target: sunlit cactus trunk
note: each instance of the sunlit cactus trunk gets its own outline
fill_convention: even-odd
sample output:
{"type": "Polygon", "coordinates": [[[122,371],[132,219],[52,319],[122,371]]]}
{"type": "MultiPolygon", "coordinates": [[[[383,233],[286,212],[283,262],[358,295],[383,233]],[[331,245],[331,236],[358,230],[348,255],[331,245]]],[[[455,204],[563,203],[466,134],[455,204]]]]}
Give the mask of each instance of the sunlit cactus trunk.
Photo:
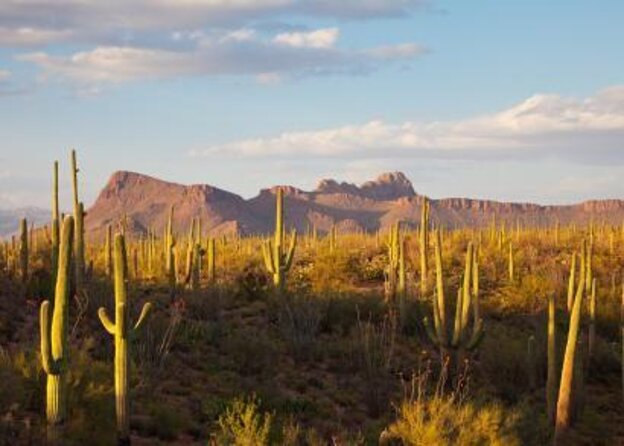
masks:
{"type": "Polygon", "coordinates": [[[74,224],[73,217],[67,216],[64,221],[60,241],[59,261],[58,265],[54,301],[54,307],[50,316],[50,302],[47,300],[42,303],[40,309],[40,343],[42,366],[47,375],[46,404],[46,418],[49,425],[53,426],[63,423],[67,416],[67,400],[66,375],[68,360],[68,329],[71,264],[74,224]]]}
{"type": "Polygon", "coordinates": [[[557,361],[556,338],[556,306],[555,297],[553,294],[549,294],[548,301],[548,324],[547,333],[548,337],[547,344],[547,389],[546,393],[548,418],[551,423],[554,423],[556,410],[557,386],[557,361]]]}
{"type": "Polygon", "coordinates": [[[58,265],[58,260],[60,245],[60,219],[58,193],[58,161],[55,160],[53,170],[52,205],[51,237],[51,254],[52,276],[53,282],[56,278],[56,273],[58,265]]]}
{"type": "Polygon", "coordinates": [[[20,250],[19,254],[20,262],[20,277],[23,284],[27,283],[29,271],[28,272],[29,262],[29,241],[28,224],[26,219],[22,219],[20,223],[20,250]]]}
{"type": "Polygon", "coordinates": [[[125,239],[123,235],[118,233],[115,237],[114,260],[115,319],[115,322],[111,321],[105,308],[101,307],[98,311],[98,315],[102,324],[108,333],[114,336],[115,346],[114,373],[116,407],[117,429],[119,444],[130,444],[130,410],[129,387],[130,372],[129,351],[129,336],[140,328],[151,308],[151,303],[144,304],[140,315],[134,327],[130,327],[129,312],[129,303],[127,299],[127,291],[128,271],[125,239]]]}
{"type": "Polygon", "coordinates": [[[429,213],[430,207],[429,202],[426,197],[423,197],[423,201],[421,211],[420,234],[420,265],[421,281],[420,279],[421,293],[424,294],[428,288],[427,280],[428,276],[428,256],[429,234],[428,230],[429,224],[429,213]]]}
{"type": "Polygon", "coordinates": [[[578,286],[570,316],[570,323],[563,362],[557,406],[555,425],[555,444],[562,444],[563,438],[566,432],[572,424],[575,410],[574,403],[574,391],[575,385],[574,381],[579,379],[575,374],[575,368],[581,319],[583,295],[585,290],[586,268],[585,257],[586,259],[586,242],[584,242],[581,253],[581,265],[578,286]]]}
{"type": "Polygon", "coordinates": [[[78,174],[79,170],[77,166],[76,150],[71,150],[71,166],[73,193],[73,202],[75,226],[74,235],[74,252],[75,286],[77,291],[81,291],[83,286],[85,270],[85,256],[84,233],[84,207],[83,203],[79,201],[78,180],[78,174]]]}

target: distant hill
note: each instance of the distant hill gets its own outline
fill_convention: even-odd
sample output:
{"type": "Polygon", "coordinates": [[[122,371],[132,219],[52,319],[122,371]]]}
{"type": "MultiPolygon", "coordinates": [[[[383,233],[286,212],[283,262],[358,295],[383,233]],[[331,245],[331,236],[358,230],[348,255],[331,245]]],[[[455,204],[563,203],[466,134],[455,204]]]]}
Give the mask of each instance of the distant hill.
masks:
{"type": "Polygon", "coordinates": [[[48,223],[51,217],[51,211],[34,207],[24,207],[26,208],[8,209],[0,209],[0,237],[7,237],[16,233],[19,229],[20,220],[23,218],[27,218],[29,225],[33,223],[38,226],[48,223]]]}
{"type": "MultiPolygon", "coordinates": [[[[274,197],[277,186],[261,190],[256,197],[245,199],[233,193],[208,185],[183,185],[164,181],[137,173],[120,171],[113,174],[93,205],[87,212],[86,225],[90,236],[100,236],[108,224],[116,222],[125,215],[131,231],[142,234],[150,227],[160,233],[165,227],[170,206],[175,205],[175,231],[186,231],[192,217],[199,216],[205,233],[218,234],[230,233],[253,234],[265,234],[271,231],[274,223],[274,197]]],[[[417,227],[424,195],[416,193],[410,180],[401,172],[383,173],[374,180],[358,185],[327,179],[321,180],[313,191],[304,191],[292,186],[283,186],[287,209],[286,224],[303,232],[313,225],[321,232],[327,232],[334,223],[341,232],[361,230],[372,231],[383,229],[398,220],[417,227]]],[[[450,227],[469,225],[474,226],[486,226],[494,219],[514,226],[517,222],[534,225],[575,222],[583,224],[593,218],[597,223],[602,221],[619,225],[624,219],[624,200],[597,200],[562,206],[545,206],[527,203],[510,203],[464,198],[431,199],[431,217],[434,222],[450,227]]]]}

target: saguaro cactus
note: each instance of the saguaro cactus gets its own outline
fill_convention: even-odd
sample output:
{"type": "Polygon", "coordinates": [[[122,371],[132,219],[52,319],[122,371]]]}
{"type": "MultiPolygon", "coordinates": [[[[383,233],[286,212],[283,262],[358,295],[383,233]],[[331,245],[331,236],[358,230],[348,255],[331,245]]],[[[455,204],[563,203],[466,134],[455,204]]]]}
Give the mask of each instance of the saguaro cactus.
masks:
{"type": "Polygon", "coordinates": [[[555,296],[551,293],[548,298],[548,325],[547,332],[548,336],[547,347],[547,359],[548,363],[547,368],[547,382],[546,389],[547,411],[550,422],[553,423],[555,419],[557,391],[557,372],[556,337],[556,307],[555,296]]]}
{"type": "Polygon", "coordinates": [[[459,288],[456,306],[453,333],[449,343],[446,322],[446,305],[443,281],[441,241],[440,231],[438,229],[435,238],[436,278],[436,291],[433,301],[433,312],[434,326],[432,327],[428,318],[423,319],[427,334],[431,341],[441,349],[443,356],[449,348],[462,351],[470,351],[477,347],[483,336],[483,322],[474,311],[479,306],[474,303],[478,298],[477,294],[473,296],[471,290],[471,279],[473,279],[473,264],[474,258],[472,241],[468,243],[465,270],[463,280],[463,286],[459,288]],[[473,311],[473,326],[470,335],[468,328],[471,303],[473,311]]]}
{"type": "Polygon", "coordinates": [[[590,360],[593,356],[593,353],[595,348],[596,330],[596,280],[597,279],[593,278],[591,288],[589,303],[589,317],[588,340],[588,348],[587,352],[590,360]]]}
{"type": "Polygon", "coordinates": [[[83,282],[85,270],[85,257],[84,234],[84,205],[79,201],[78,186],[78,174],[79,170],[77,166],[76,151],[72,149],[71,156],[72,182],[73,190],[73,200],[75,227],[74,235],[75,237],[74,247],[75,251],[74,259],[75,273],[75,282],[77,290],[81,290],[83,282]]]}
{"type": "Polygon", "coordinates": [[[405,248],[403,239],[400,232],[400,223],[398,222],[389,230],[387,246],[388,252],[388,264],[386,270],[385,295],[387,300],[393,299],[395,295],[404,296],[406,289],[405,248]]]}
{"type": "Polygon", "coordinates": [[[515,277],[514,272],[514,263],[513,246],[512,242],[509,242],[508,261],[508,278],[510,282],[513,282],[515,277]]]}
{"type": "Polygon", "coordinates": [[[278,187],[276,197],[276,218],[274,240],[272,244],[270,240],[265,241],[262,245],[263,256],[265,265],[270,274],[272,274],[274,284],[278,289],[282,289],[285,281],[285,275],[291,267],[295,251],[297,235],[295,230],[292,231],[289,246],[287,250],[284,249],[285,238],[284,234],[285,230],[284,226],[283,209],[283,193],[281,188],[278,187]]]}
{"type": "Polygon", "coordinates": [[[585,288],[586,273],[585,268],[586,248],[586,244],[584,241],[581,253],[581,265],[578,286],[570,316],[570,321],[561,375],[557,406],[555,425],[555,444],[559,443],[562,437],[572,424],[574,409],[574,385],[575,375],[574,371],[575,367],[575,357],[577,352],[578,342],[578,337],[580,329],[583,296],[585,288]]]}
{"type": "Polygon", "coordinates": [[[26,283],[28,280],[29,252],[29,236],[27,220],[23,218],[20,224],[20,249],[19,253],[20,263],[20,272],[22,283],[26,283]]]}
{"type": "Polygon", "coordinates": [[[55,161],[53,171],[52,205],[51,237],[51,262],[53,271],[52,272],[52,278],[55,279],[56,275],[56,270],[58,263],[60,240],[60,216],[59,211],[58,188],[58,161],[55,161]]]}
{"type": "Polygon", "coordinates": [[[567,304],[567,309],[569,313],[572,308],[574,301],[575,289],[574,291],[575,285],[575,281],[576,259],[577,255],[575,251],[572,255],[570,269],[570,273],[568,285],[567,304]]]}
{"type": "Polygon", "coordinates": [[[114,336],[115,346],[114,373],[116,405],[117,429],[120,444],[129,444],[130,412],[129,387],[130,370],[129,353],[129,337],[140,328],[149,312],[151,307],[151,303],[145,303],[134,327],[130,327],[129,306],[127,299],[127,279],[128,271],[125,239],[123,235],[118,233],[115,237],[114,262],[115,315],[115,322],[111,321],[105,308],[101,307],[98,311],[99,319],[108,333],[114,336]]]}
{"type": "Polygon", "coordinates": [[[57,270],[56,284],[52,320],[50,325],[50,303],[46,299],[40,306],[40,342],[42,365],[47,375],[46,406],[46,417],[49,424],[54,425],[60,424],[66,419],[67,411],[66,403],[67,399],[66,378],[66,373],[68,361],[68,347],[67,343],[68,331],[70,280],[70,270],[73,242],[74,221],[72,216],[66,216],[64,220],[60,242],[59,260],[57,270]]]}
{"type": "Polygon", "coordinates": [[[421,291],[424,295],[427,289],[428,265],[428,256],[429,234],[428,230],[429,222],[429,213],[430,207],[429,202],[426,197],[423,197],[423,201],[421,211],[420,236],[420,262],[421,284],[421,291]]]}
{"type": "Polygon", "coordinates": [[[214,282],[216,278],[216,246],[214,238],[209,238],[207,246],[208,256],[208,276],[209,282],[214,282]]]}

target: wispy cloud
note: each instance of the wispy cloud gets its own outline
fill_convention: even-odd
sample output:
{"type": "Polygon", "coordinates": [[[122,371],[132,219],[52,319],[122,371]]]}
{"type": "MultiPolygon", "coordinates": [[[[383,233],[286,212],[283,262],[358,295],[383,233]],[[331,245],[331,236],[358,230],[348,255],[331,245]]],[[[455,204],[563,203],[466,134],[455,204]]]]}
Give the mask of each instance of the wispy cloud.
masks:
{"type": "MultiPolygon", "coordinates": [[[[349,50],[333,47],[339,35],[337,29],[331,28],[299,33],[281,33],[271,38],[262,37],[250,29],[233,30],[221,35],[207,34],[201,32],[173,34],[172,38],[178,42],[190,42],[191,49],[169,49],[123,46],[101,46],[89,51],[82,51],[69,55],[54,55],[44,52],[33,52],[17,56],[17,60],[35,63],[42,71],[41,78],[50,81],[55,80],[77,84],[80,89],[91,89],[134,81],[175,78],[185,76],[244,75],[258,76],[262,79],[274,79],[289,75],[304,76],[315,74],[338,73],[361,74],[377,68],[389,58],[387,53],[393,50],[389,47],[382,51],[378,49],[349,50]]],[[[410,51],[405,51],[403,44],[397,47],[394,59],[410,60],[425,52],[416,44],[409,44],[410,51]]]]}
{"type": "Polygon", "coordinates": [[[457,121],[445,122],[414,122],[391,123],[379,120],[316,131],[285,132],[274,137],[241,140],[191,151],[194,156],[220,154],[247,157],[279,156],[284,157],[343,157],[374,158],[382,156],[415,156],[433,158],[458,158],[544,156],[562,156],[598,162],[611,162],[624,163],[624,86],[614,86],[585,99],[568,98],[551,94],[538,94],[500,112],[457,121]]]}
{"type": "Polygon", "coordinates": [[[112,0],[105,1],[90,0],[7,0],[0,3],[0,45],[28,44],[37,45],[66,38],[69,32],[74,40],[91,43],[99,39],[100,44],[109,39],[116,40],[121,35],[133,42],[141,42],[145,33],[163,31],[198,29],[209,27],[232,28],[248,23],[288,16],[359,20],[377,17],[395,17],[404,16],[418,8],[426,7],[428,2],[421,0],[206,0],[112,0]]]}

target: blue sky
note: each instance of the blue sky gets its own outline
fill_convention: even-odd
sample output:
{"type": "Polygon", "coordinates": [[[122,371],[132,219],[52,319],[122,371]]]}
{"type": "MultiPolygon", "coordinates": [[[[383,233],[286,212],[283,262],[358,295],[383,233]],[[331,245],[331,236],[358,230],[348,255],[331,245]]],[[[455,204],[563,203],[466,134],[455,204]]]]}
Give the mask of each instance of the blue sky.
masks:
{"type": "Polygon", "coordinates": [[[262,187],[286,183],[310,190],[324,176],[359,183],[388,170],[404,170],[419,192],[435,197],[457,196],[546,203],[569,203],[591,198],[624,198],[624,47],[624,1],[551,1],[289,0],[146,0],[98,2],[94,0],[5,0],[0,5],[0,208],[28,205],[48,206],[52,160],[63,162],[65,200],[68,195],[67,160],[70,147],[77,148],[82,169],[81,186],[86,203],[91,203],[112,172],[123,168],[185,183],[209,183],[250,197],[262,187]]]}

